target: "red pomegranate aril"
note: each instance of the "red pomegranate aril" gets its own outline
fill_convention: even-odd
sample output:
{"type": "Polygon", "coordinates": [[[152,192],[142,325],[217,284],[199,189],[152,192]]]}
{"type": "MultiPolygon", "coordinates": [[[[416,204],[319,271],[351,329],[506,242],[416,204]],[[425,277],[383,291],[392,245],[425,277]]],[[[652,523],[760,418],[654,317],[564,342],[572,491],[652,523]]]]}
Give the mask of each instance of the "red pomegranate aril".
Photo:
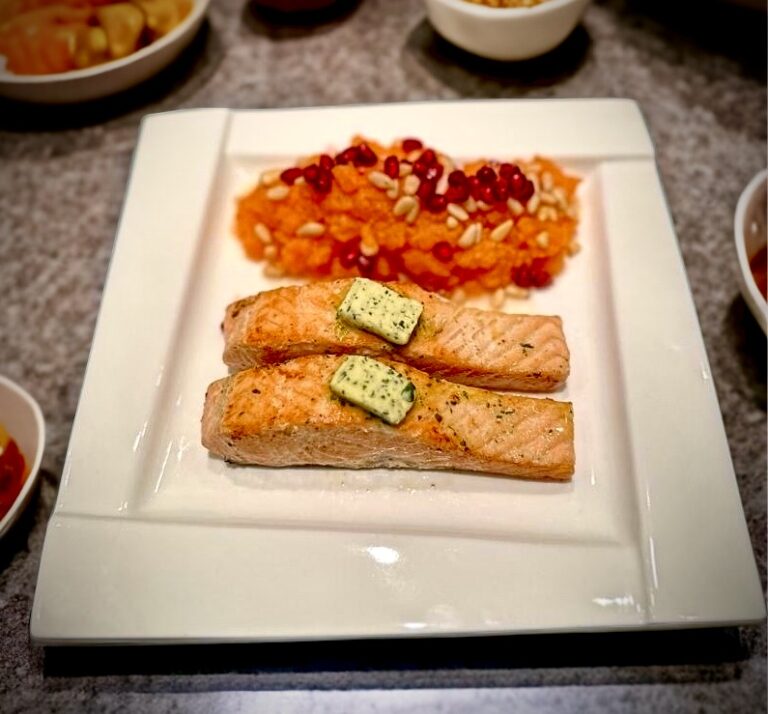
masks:
{"type": "Polygon", "coordinates": [[[361,274],[365,276],[370,276],[374,271],[376,264],[376,256],[366,256],[360,253],[357,258],[356,263],[361,274]]]}
{"type": "Polygon", "coordinates": [[[391,178],[394,179],[399,177],[399,161],[396,156],[390,155],[385,159],[384,164],[384,173],[391,178]]]}
{"type": "Polygon", "coordinates": [[[452,245],[446,241],[438,241],[432,248],[432,252],[435,258],[440,261],[446,263],[451,261],[454,253],[454,249],[452,245]]]}
{"type": "Polygon", "coordinates": [[[412,173],[420,178],[424,177],[428,169],[428,165],[419,159],[412,165],[412,173]]]}
{"type": "Polygon", "coordinates": [[[523,174],[519,172],[512,174],[508,181],[510,192],[513,198],[520,200],[522,200],[522,194],[527,180],[523,174]]]}
{"type": "Polygon", "coordinates": [[[513,175],[520,172],[519,168],[514,164],[506,163],[502,163],[499,169],[499,175],[504,178],[509,179],[513,175]]]}
{"type": "Polygon", "coordinates": [[[425,149],[419,158],[419,160],[430,166],[436,163],[437,159],[435,152],[431,149],[425,149]]]}
{"type": "Polygon", "coordinates": [[[280,175],[280,179],[285,183],[289,185],[293,185],[298,178],[302,176],[303,172],[301,168],[296,167],[292,167],[284,170],[280,175]]]}
{"type": "Polygon", "coordinates": [[[526,179],[518,201],[525,202],[529,200],[533,195],[535,191],[534,185],[531,181],[526,179]]]}
{"type": "Polygon", "coordinates": [[[484,185],[480,187],[479,194],[479,200],[481,200],[487,204],[493,204],[496,200],[494,189],[493,185],[484,185]]]}
{"type": "Polygon", "coordinates": [[[525,265],[522,265],[514,270],[514,281],[519,287],[528,288],[532,286],[531,273],[529,267],[525,265]]]}
{"type": "Polygon", "coordinates": [[[354,163],[357,159],[359,151],[357,146],[351,146],[346,149],[336,156],[336,164],[345,164],[354,163]]]}
{"type": "Polygon", "coordinates": [[[359,242],[353,241],[343,246],[339,255],[339,261],[343,267],[348,269],[355,266],[360,255],[359,246],[359,242]]]}
{"type": "Polygon", "coordinates": [[[447,179],[449,186],[455,187],[464,186],[468,184],[468,180],[466,175],[463,171],[459,170],[452,170],[448,175],[447,179]]]}
{"type": "Polygon", "coordinates": [[[495,197],[497,202],[502,202],[506,201],[509,196],[509,187],[507,182],[503,178],[499,178],[496,182],[494,186],[494,191],[495,197]]]}
{"type": "Polygon", "coordinates": [[[468,180],[469,187],[470,191],[470,195],[477,200],[481,199],[480,198],[480,192],[482,185],[479,180],[477,176],[470,176],[468,180]]]}
{"type": "Polygon", "coordinates": [[[444,169],[440,163],[429,165],[423,178],[430,181],[436,181],[442,176],[444,169]]]}
{"type": "Polygon", "coordinates": [[[364,143],[358,145],[358,155],[355,164],[360,166],[369,167],[375,165],[377,162],[377,157],[374,151],[366,144],[364,143]]]}
{"type": "Polygon", "coordinates": [[[334,167],[335,163],[334,159],[330,155],[326,154],[322,154],[319,158],[318,162],[321,168],[330,171],[334,167]]]}
{"type": "Polygon", "coordinates": [[[423,143],[419,140],[414,138],[407,138],[402,141],[402,147],[404,152],[409,153],[420,149],[423,147],[423,143]]]}
{"type": "Polygon", "coordinates": [[[435,213],[440,213],[446,209],[447,201],[446,196],[441,194],[434,194],[427,200],[427,207],[430,212],[435,213]]]}
{"type": "Polygon", "coordinates": [[[314,188],[321,193],[327,193],[331,191],[332,185],[332,175],[330,170],[321,169],[314,184],[314,188]]]}
{"type": "Polygon", "coordinates": [[[470,191],[469,184],[467,183],[460,186],[449,186],[445,193],[447,202],[459,204],[464,203],[470,196],[470,191]]]}
{"type": "Polygon", "coordinates": [[[320,171],[320,167],[316,164],[311,164],[303,169],[303,176],[308,184],[314,184],[319,176],[320,171]]]}
{"type": "Polygon", "coordinates": [[[436,190],[436,184],[434,181],[422,180],[417,190],[417,195],[422,203],[426,205],[436,190]]]}
{"type": "Polygon", "coordinates": [[[481,167],[477,173],[477,177],[481,183],[485,185],[489,185],[493,184],[496,180],[497,176],[495,171],[489,166],[485,165],[486,166],[481,167]]]}

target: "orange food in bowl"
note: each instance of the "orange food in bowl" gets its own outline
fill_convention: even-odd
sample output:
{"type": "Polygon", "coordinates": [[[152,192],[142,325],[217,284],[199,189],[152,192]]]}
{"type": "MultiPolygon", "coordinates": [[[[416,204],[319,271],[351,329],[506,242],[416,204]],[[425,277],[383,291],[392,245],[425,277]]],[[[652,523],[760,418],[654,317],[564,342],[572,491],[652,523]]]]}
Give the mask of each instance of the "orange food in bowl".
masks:
{"type": "Polygon", "coordinates": [[[319,279],[361,275],[381,280],[409,279],[430,291],[480,293],[514,285],[521,289],[546,286],[564,268],[566,257],[576,251],[577,206],[575,193],[579,180],[565,173],[555,162],[540,157],[517,164],[477,161],[458,169],[453,161],[410,138],[386,148],[357,137],[349,148],[334,157],[326,155],[311,156],[294,167],[264,174],[259,185],[238,200],[234,229],[250,259],[268,261],[267,273],[319,279]]]}

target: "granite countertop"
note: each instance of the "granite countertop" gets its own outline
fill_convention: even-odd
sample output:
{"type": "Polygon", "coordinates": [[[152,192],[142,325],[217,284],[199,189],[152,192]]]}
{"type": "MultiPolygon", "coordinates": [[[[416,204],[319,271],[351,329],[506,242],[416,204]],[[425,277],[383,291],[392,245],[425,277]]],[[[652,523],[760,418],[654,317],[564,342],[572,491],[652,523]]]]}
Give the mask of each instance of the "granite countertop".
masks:
{"type": "Polygon", "coordinates": [[[582,23],[561,47],[540,59],[514,65],[489,63],[457,51],[434,34],[419,0],[366,0],[348,3],[343,13],[309,25],[280,25],[240,0],[214,0],[204,29],[176,64],[137,90],[89,105],[41,110],[0,101],[0,371],[26,386],[39,400],[46,416],[49,435],[39,495],[16,528],[0,544],[0,708],[4,711],[252,711],[411,711],[608,711],[765,711],[766,699],[766,626],[669,632],[507,638],[228,646],[46,651],[29,645],[28,624],[46,522],[54,503],[142,114],[188,107],[221,106],[254,108],[483,97],[628,97],[638,101],[649,125],[707,349],[763,587],[766,575],[766,341],[739,295],[732,237],[733,212],[741,189],[766,162],[765,15],[724,2],[702,1],[693,13],[685,4],[654,0],[599,0],[589,8],[582,23]]]}

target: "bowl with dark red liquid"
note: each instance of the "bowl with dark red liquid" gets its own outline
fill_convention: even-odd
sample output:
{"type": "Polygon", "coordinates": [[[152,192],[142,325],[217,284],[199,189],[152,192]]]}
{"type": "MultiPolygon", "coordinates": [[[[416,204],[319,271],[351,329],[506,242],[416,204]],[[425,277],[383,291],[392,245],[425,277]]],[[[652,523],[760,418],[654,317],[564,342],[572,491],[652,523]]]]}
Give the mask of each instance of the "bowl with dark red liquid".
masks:
{"type": "Polygon", "coordinates": [[[31,498],[37,481],[45,443],[45,426],[41,409],[33,397],[25,390],[7,377],[0,375],[0,538],[6,533],[21,514],[31,498]]]}
{"type": "Polygon", "coordinates": [[[767,311],[766,294],[766,273],[768,258],[766,250],[767,238],[768,180],[768,170],[763,170],[754,176],[742,193],[737,204],[734,222],[734,231],[736,248],[740,270],[739,274],[740,288],[744,299],[764,332],[766,332],[766,315],[767,311]]]}

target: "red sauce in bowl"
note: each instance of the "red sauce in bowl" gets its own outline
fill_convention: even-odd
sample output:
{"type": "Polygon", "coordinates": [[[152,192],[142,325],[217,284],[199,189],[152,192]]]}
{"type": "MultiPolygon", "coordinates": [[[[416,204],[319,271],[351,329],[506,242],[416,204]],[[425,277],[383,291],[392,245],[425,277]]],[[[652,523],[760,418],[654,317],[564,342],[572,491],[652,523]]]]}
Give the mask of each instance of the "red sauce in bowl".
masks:
{"type": "Polygon", "coordinates": [[[26,461],[17,444],[12,438],[7,436],[4,429],[0,425],[0,519],[2,519],[10,509],[15,501],[26,479],[28,472],[26,461]]]}
{"type": "Polygon", "coordinates": [[[756,284],[764,299],[766,300],[768,276],[768,246],[763,246],[750,260],[750,268],[756,284]]]}

